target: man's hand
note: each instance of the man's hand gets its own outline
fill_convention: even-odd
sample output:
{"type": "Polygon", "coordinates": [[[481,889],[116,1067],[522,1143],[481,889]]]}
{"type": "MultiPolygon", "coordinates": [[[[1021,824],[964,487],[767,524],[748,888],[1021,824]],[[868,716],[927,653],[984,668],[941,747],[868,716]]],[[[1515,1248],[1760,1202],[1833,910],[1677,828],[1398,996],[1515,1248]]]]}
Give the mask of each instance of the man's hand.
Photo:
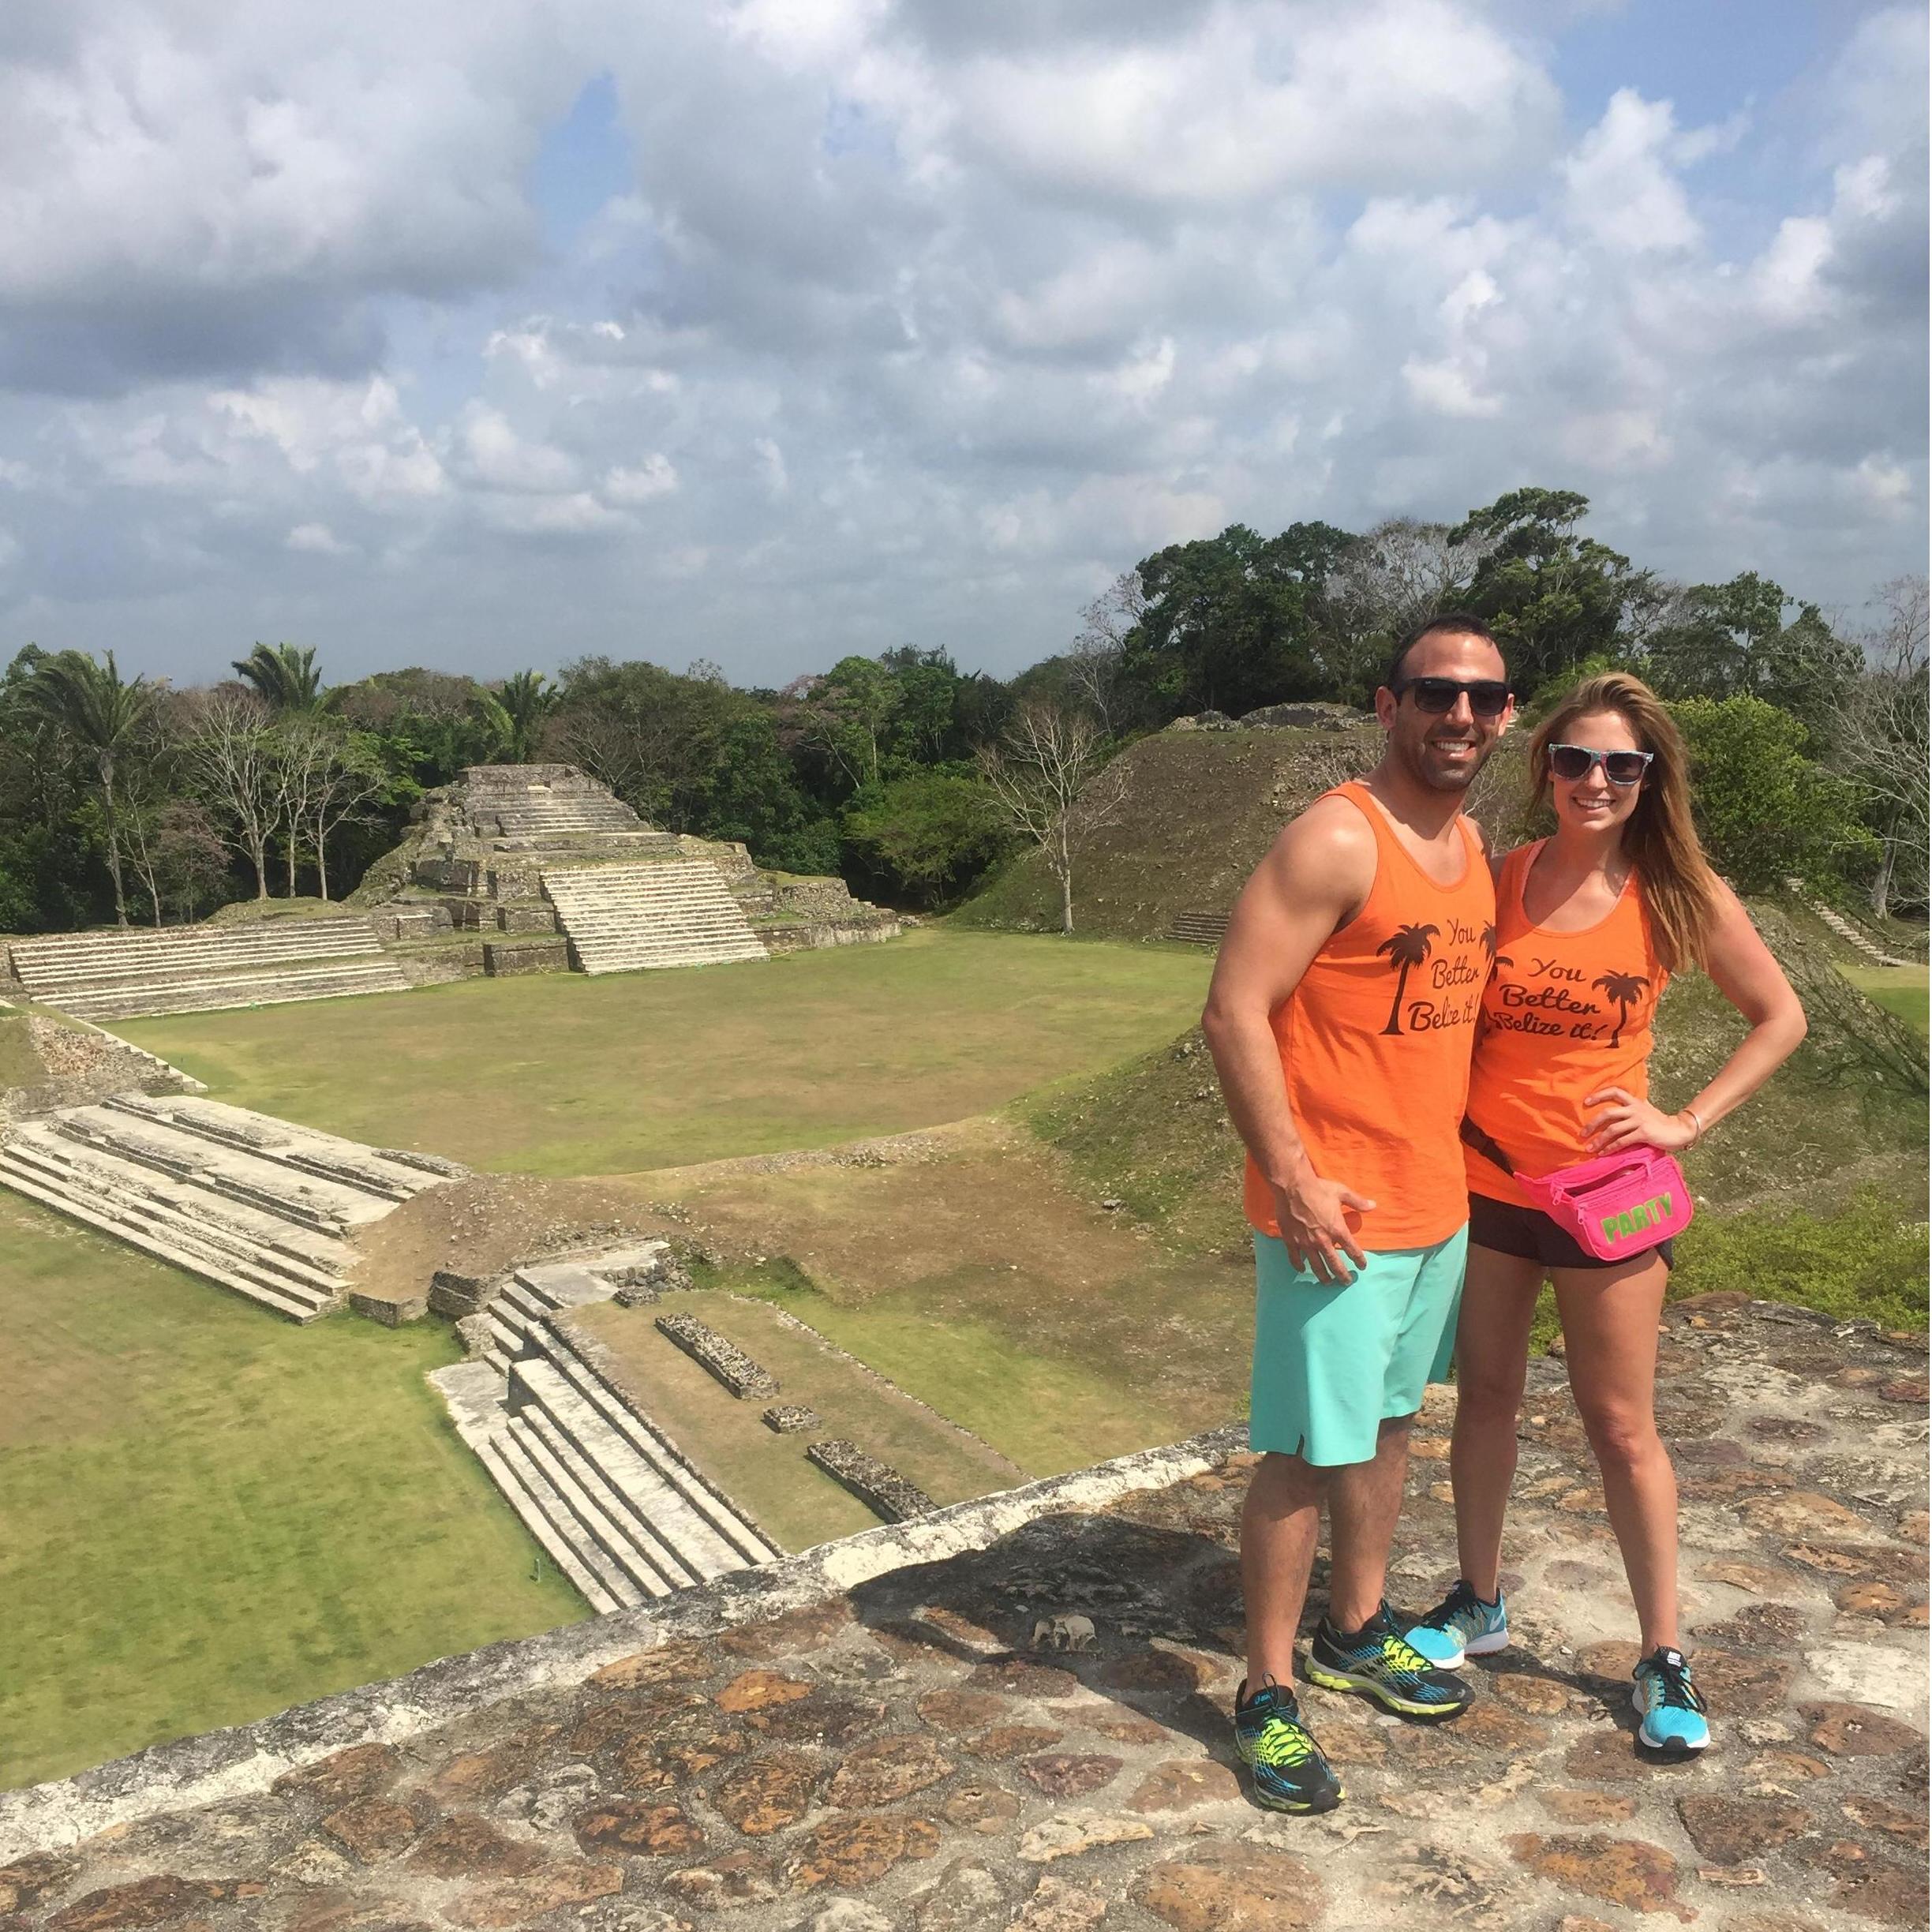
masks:
{"type": "Polygon", "coordinates": [[[1292,1264],[1327,1284],[1346,1284],[1354,1277],[1342,1260],[1345,1255],[1357,1271],[1366,1265],[1366,1257],[1346,1217],[1346,1210],[1363,1214],[1372,1210],[1376,1204],[1339,1182],[1323,1179],[1305,1161],[1301,1174],[1287,1185],[1271,1188],[1278,1226],[1292,1264]]]}

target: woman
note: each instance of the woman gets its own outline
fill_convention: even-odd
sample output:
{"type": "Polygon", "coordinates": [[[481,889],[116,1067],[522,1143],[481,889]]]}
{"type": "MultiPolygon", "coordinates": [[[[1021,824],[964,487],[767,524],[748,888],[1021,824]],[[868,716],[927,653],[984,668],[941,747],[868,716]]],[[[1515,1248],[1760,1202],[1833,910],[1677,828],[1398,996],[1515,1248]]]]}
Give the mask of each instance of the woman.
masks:
{"type": "Polygon", "coordinates": [[[1466,1119],[1470,1245],[1456,1343],[1459,1398],[1451,1455],[1461,1578],[1408,1639],[1441,1666],[1502,1649],[1509,1640],[1499,1570],[1533,1306],[1544,1279],[1553,1282],[1571,1384],[1597,1463],[1642,1627],[1634,1693],[1642,1742],[1672,1756],[1702,1750],[1710,1735],[1677,1628],[1677,1488],[1653,1411],[1657,1327],[1672,1254],[1668,1240],[1624,1260],[1601,1261],[1537,1208],[1515,1181],[1641,1144],[1672,1152],[1689,1148],[1760,1088],[1804,1037],[1801,1004],[1738,900],[1705,860],[1691,819],[1683,739],[1657,697],[1636,677],[1613,672],[1584,680],[1534,735],[1532,781],[1556,813],[1554,836],[1511,852],[1498,863],[1496,948],[1473,1062],[1466,1119]],[[1750,1023],[1750,1031],[1718,1073],[1677,1114],[1664,1114],[1646,1099],[1652,1017],[1668,974],[1698,964],[1750,1023]]]}

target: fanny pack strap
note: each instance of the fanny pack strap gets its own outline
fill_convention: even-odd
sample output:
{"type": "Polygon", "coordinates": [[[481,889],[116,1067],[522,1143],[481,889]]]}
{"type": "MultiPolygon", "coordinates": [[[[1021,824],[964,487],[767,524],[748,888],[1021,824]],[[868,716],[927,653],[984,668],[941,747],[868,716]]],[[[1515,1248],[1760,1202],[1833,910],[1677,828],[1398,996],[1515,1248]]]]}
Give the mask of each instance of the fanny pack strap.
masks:
{"type": "Polygon", "coordinates": [[[1481,1128],[1466,1117],[1460,1124],[1459,1133],[1461,1140],[1494,1164],[1503,1173],[1514,1178],[1516,1174],[1513,1163],[1500,1144],[1481,1128]]]}

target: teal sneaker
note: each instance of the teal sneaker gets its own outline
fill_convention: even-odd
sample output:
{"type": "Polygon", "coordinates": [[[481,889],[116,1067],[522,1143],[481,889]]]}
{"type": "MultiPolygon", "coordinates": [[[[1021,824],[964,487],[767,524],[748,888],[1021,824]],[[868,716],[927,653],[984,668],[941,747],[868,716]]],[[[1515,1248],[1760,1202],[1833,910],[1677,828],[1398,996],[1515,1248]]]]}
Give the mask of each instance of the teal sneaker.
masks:
{"type": "Polygon", "coordinates": [[[1288,1813],[1310,1814],[1332,1810],[1344,1796],[1342,1787],[1316,1741],[1302,1723],[1294,1693],[1270,1679],[1249,1698],[1237,1694],[1234,1723],[1236,1752],[1252,1769],[1255,1802],[1265,1809],[1288,1813]]]}
{"type": "Polygon", "coordinates": [[[1492,1654],[1508,1646],[1509,1632],[1506,1604],[1501,1592],[1492,1603],[1478,1597],[1466,1580],[1459,1579],[1446,1597],[1405,1634],[1405,1642],[1440,1668],[1454,1670],[1470,1657],[1492,1654]]]}
{"type": "Polygon", "coordinates": [[[1662,1646],[1635,1665],[1632,1703],[1641,1720],[1637,1738],[1643,1746],[1670,1758],[1689,1757],[1705,1750],[1711,1741],[1705,1703],[1692,1683],[1690,1664],[1679,1650],[1662,1646]]]}
{"type": "Polygon", "coordinates": [[[1464,1681],[1439,1667],[1405,1640],[1384,1603],[1368,1623],[1354,1634],[1339,1632],[1324,1616],[1311,1642],[1306,1673],[1311,1681],[1327,1689],[1368,1696],[1402,1716],[1440,1720],[1458,1716],[1471,1702],[1473,1693],[1464,1681]]]}

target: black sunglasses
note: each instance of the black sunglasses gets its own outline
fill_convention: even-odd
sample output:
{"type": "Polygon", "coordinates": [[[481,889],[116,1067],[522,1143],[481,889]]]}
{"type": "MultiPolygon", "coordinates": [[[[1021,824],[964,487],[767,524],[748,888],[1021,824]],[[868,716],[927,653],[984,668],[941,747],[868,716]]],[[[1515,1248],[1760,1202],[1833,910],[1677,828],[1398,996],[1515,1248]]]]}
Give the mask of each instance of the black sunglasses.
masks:
{"type": "Polygon", "coordinates": [[[1422,676],[1403,680],[1391,687],[1398,701],[1405,694],[1413,695],[1417,710],[1430,715],[1445,715],[1453,710],[1459,698],[1467,695],[1473,714],[1481,717],[1500,717],[1507,706],[1513,694],[1507,683],[1492,680],[1463,682],[1443,677],[1422,676]]]}
{"type": "Polygon", "coordinates": [[[1547,749],[1549,769],[1554,777],[1569,782],[1582,780],[1600,762],[1609,782],[1622,788],[1641,782],[1654,755],[1649,752],[1624,750],[1604,751],[1568,743],[1552,743],[1547,749]]]}

